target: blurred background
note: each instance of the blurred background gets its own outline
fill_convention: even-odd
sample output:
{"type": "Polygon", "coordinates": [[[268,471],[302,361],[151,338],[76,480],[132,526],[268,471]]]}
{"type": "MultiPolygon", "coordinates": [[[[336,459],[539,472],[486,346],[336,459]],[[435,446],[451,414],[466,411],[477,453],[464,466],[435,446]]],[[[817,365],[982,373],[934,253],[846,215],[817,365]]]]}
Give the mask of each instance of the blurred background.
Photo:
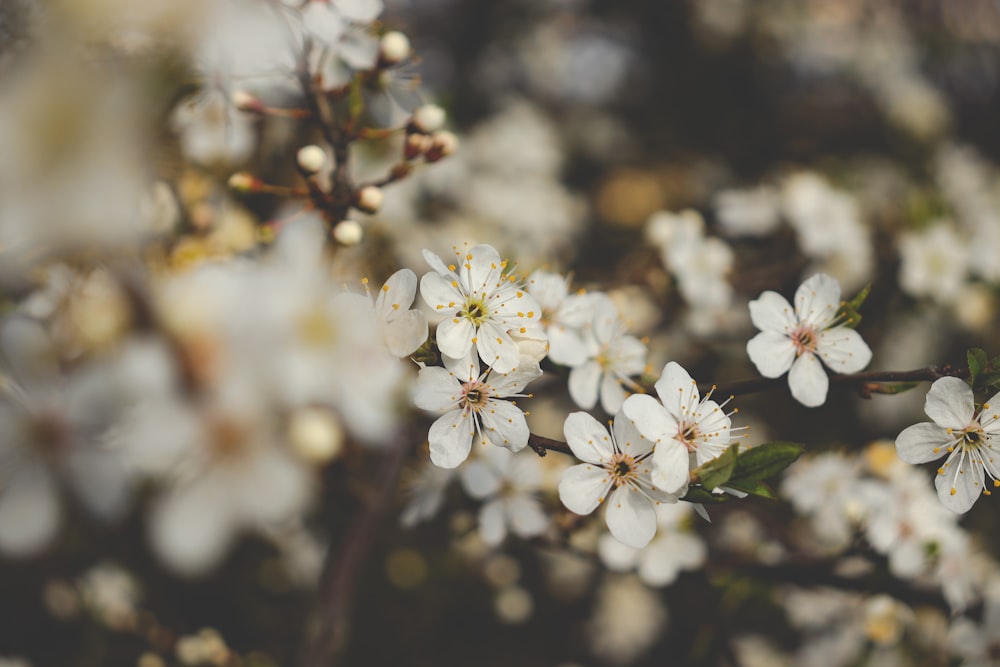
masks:
{"type": "MultiPolygon", "coordinates": [[[[802,278],[820,269],[840,279],[846,298],[871,283],[861,331],[875,353],[872,369],[908,370],[935,364],[963,364],[970,346],[1000,354],[1000,4],[995,0],[703,0],[652,2],[637,0],[385,0],[380,26],[406,33],[415,53],[376,93],[394,97],[396,122],[421,101],[440,104],[461,144],[457,154],[388,187],[379,213],[362,217],[366,242],[342,254],[351,271],[384,279],[397,265],[427,271],[419,251],[468,241],[493,243],[527,272],[540,267],[573,273],[573,286],[609,290],[626,311],[634,334],[647,337],[653,381],[667,359],[682,359],[693,376],[721,383],[757,374],[744,353],[750,327],[745,303],[770,288],[790,297],[802,278]],[[690,209],[717,246],[702,259],[673,257],[652,223],[690,209]]],[[[945,603],[936,589],[874,588],[894,598],[800,598],[780,585],[847,587],[837,568],[768,567],[799,551],[793,532],[802,518],[788,503],[756,499],[712,508],[712,524],[690,516],[678,520],[711,552],[706,567],[685,566],[669,585],[650,585],[596,555],[598,534],[561,510],[552,492],[566,461],[554,453],[541,462],[556,534],[487,547],[475,532],[479,503],[448,476],[434,479],[423,450],[405,464],[403,492],[393,492],[380,528],[356,573],[358,591],[348,612],[350,637],[339,664],[584,667],[590,665],[959,664],[945,603]]],[[[279,185],[295,185],[294,152],[318,133],[291,119],[201,116],[199,91],[245,89],[277,107],[291,98],[286,86],[260,83],[240,71],[269,46],[258,20],[236,3],[7,0],[0,2],[0,147],[0,241],[4,312],[22,308],[37,291],[40,257],[68,246],[71,266],[86,266],[75,240],[100,238],[111,251],[172,269],[245,251],[259,240],[260,225],[292,215],[282,194],[233,192],[225,186],[232,172],[247,171],[279,185]],[[139,214],[154,227],[162,214],[178,240],[154,260],[129,248],[139,214]],[[213,46],[231,42],[242,44],[225,80],[200,79],[213,46]],[[144,177],[168,184],[148,201],[123,203],[144,177]]],[[[293,665],[301,653],[326,548],[341,539],[365,504],[380,457],[356,450],[319,471],[314,509],[274,534],[241,536],[216,566],[196,579],[178,575],[147,545],[144,514],[128,511],[109,523],[68,502],[57,537],[29,557],[0,557],[0,665],[293,665]]],[[[922,420],[926,385],[905,394],[870,399],[833,392],[823,410],[804,409],[782,391],[737,398],[755,443],[777,438],[870,457],[860,466],[879,473],[872,442],[891,441],[903,427],[922,420]]],[[[571,402],[551,378],[552,394],[531,405],[533,431],[558,439],[571,402]]],[[[985,560],[1000,554],[994,505],[983,498],[964,521],[985,560]]],[[[855,556],[876,563],[855,588],[889,580],[887,563],[854,533],[836,552],[847,570],[855,556]]],[[[360,145],[354,166],[362,176],[391,165],[388,150],[373,142],[360,145]]],[[[62,345],[87,347],[106,334],[88,319],[62,345]]],[[[149,503],[149,488],[138,488],[137,506],[149,503]]],[[[993,612],[972,606],[976,623],[993,612]]]]}

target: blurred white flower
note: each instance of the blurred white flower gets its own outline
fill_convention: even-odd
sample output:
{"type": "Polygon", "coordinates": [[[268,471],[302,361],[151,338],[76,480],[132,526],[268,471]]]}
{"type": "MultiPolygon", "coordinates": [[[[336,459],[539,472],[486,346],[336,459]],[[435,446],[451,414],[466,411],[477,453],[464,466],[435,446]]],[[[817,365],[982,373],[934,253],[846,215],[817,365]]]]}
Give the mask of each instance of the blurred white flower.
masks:
{"type": "Polygon", "coordinates": [[[479,512],[479,534],[488,546],[497,546],[504,540],[509,530],[519,537],[526,538],[542,534],[550,522],[537,497],[543,479],[540,459],[534,452],[522,451],[516,454],[507,449],[496,447],[486,447],[479,450],[481,454],[469,461],[459,470],[463,487],[471,497],[485,501],[479,512]]]}
{"type": "Polygon", "coordinates": [[[901,261],[899,273],[899,282],[902,289],[913,297],[929,297],[944,305],[952,305],[968,280],[970,265],[969,251],[950,223],[938,222],[922,232],[903,234],[899,240],[899,250],[901,261]]]}
{"type": "Polygon", "coordinates": [[[747,343],[747,354],[763,377],[776,378],[788,371],[788,383],[793,397],[805,406],[816,407],[825,402],[830,381],[819,360],[836,373],[852,373],[862,370],[872,358],[871,350],[856,331],[837,319],[841,290],[836,280],[825,274],[817,274],[801,284],[796,292],[794,310],[785,298],[773,291],[766,291],[749,303],[751,319],[760,332],[747,343]]]}
{"type": "Polygon", "coordinates": [[[602,536],[598,544],[598,553],[605,566],[616,571],[636,570],[640,579],[649,586],[666,586],[674,582],[681,571],[698,569],[704,562],[707,555],[706,545],[696,533],[684,528],[691,516],[692,508],[688,503],[659,504],[655,507],[658,527],[656,535],[649,544],[640,549],[633,548],[608,535],[602,536]]]}
{"type": "Polygon", "coordinates": [[[580,332],[586,355],[585,360],[572,368],[568,381],[568,387],[571,398],[581,408],[592,409],[600,399],[601,407],[609,414],[616,414],[626,397],[626,386],[634,390],[638,385],[629,377],[642,373],[645,368],[646,345],[636,337],[625,334],[626,326],[611,298],[604,293],[591,293],[584,304],[576,304],[590,309],[591,319],[580,332]]]}
{"type": "Polygon", "coordinates": [[[757,188],[724,190],[717,193],[714,200],[717,216],[723,231],[730,236],[749,236],[754,237],[766,235],[774,231],[780,223],[780,202],[777,191],[770,187],[762,186],[757,188]]]}

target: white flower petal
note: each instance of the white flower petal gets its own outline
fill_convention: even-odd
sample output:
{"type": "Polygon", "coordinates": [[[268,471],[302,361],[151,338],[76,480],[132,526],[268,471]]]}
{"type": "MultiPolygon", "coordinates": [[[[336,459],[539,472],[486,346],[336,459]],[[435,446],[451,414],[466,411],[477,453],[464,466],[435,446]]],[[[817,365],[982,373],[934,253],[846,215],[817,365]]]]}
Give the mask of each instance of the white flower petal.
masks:
{"type": "Polygon", "coordinates": [[[489,377],[489,383],[498,397],[505,397],[520,393],[529,383],[542,375],[542,371],[537,361],[528,360],[522,362],[514,371],[505,373],[493,372],[489,377]]]}
{"type": "Polygon", "coordinates": [[[623,412],[618,412],[614,419],[613,425],[615,440],[618,446],[619,450],[632,456],[638,458],[649,453],[655,445],[643,436],[633,422],[623,412]]]}
{"type": "Polygon", "coordinates": [[[408,310],[385,324],[384,337],[387,348],[393,356],[401,358],[411,355],[428,339],[428,321],[422,312],[415,310],[408,310]]]}
{"type": "Polygon", "coordinates": [[[496,249],[490,245],[482,244],[470,249],[462,259],[462,265],[460,269],[460,275],[467,278],[470,292],[478,296],[495,291],[502,282],[502,260],[496,249]]]}
{"type": "Polygon", "coordinates": [[[464,305],[465,298],[458,288],[454,278],[450,276],[444,276],[438,273],[427,273],[420,280],[420,294],[427,305],[433,312],[452,314],[464,305]]]}
{"type": "Polygon", "coordinates": [[[619,410],[627,395],[625,390],[615,376],[609,373],[605,373],[602,378],[600,385],[600,400],[602,409],[609,414],[616,414],[619,410]]]}
{"type": "Polygon", "coordinates": [[[542,534],[548,526],[549,520],[538,501],[533,497],[526,495],[515,495],[507,499],[506,504],[507,516],[512,531],[520,537],[525,538],[536,536],[542,534]]]}
{"type": "Polygon", "coordinates": [[[207,475],[171,490],[154,506],[149,524],[151,541],[156,552],[167,565],[182,575],[192,576],[204,573],[222,558],[233,539],[237,526],[232,515],[232,507],[225,484],[220,484],[217,476],[207,475]]]}
{"type": "MultiPolygon", "coordinates": [[[[567,416],[563,428],[565,440],[575,456],[582,461],[597,465],[610,459],[613,453],[613,448],[611,438],[605,426],[588,413],[584,412],[575,412],[567,416]]],[[[616,425],[620,418],[616,417],[616,425]]]]}
{"type": "Polygon", "coordinates": [[[607,503],[606,520],[609,530],[614,537],[623,543],[634,548],[640,549],[648,544],[656,532],[656,518],[652,502],[632,486],[624,485],[611,492],[607,503]]]}
{"type": "MultiPolygon", "coordinates": [[[[432,269],[442,276],[447,276],[452,277],[455,275],[438,255],[426,249],[422,249],[422,254],[425,260],[432,269]]],[[[423,295],[423,278],[421,284],[421,292],[423,295]]]]}
{"type": "Polygon", "coordinates": [[[857,331],[846,327],[836,327],[818,332],[816,353],[830,370],[839,373],[854,373],[860,371],[871,361],[872,351],[857,331]]]}
{"type": "Polygon", "coordinates": [[[789,333],[797,326],[798,322],[792,307],[784,297],[773,291],[765,291],[755,300],[751,300],[748,304],[751,320],[755,327],[762,331],[783,334],[789,333]]]}
{"type": "Polygon", "coordinates": [[[785,335],[770,331],[764,331],[754,336],[747,344],[747,352],[750,359],[762,376],[769,378],[775,378],[779,377],[789,370],[795,360],[796,351],[793,342],[785,335]]]}
{"type": "MultiPolygon", "coordinates": [[[[502,484],[502,477],[498,470],[483,460],[472,460],[460,468],[460,478],[463,488],[472,498],[483,499],[496,494],[500,491],[502,484]]],[[[501,451],[508,451],[497,448],[489,448],[501,451]]]]}
{"type": "Polygon", "coordinates": [[[578,407],[589,410],[593,408],[597,402],[601,377],[603,372],[599,364],[594,361],[589,361],[571,370],[568,380],[568,388],[571,398],[578,407]]]}
{"type": "Polygon", "coordinates": [[[404,268],[397,271],[388,278],[377,295],[375,303],[376,311],[385,319],[409,309],[415,298],[418,281],[415,274],[412,270],[404,268]]]}
{"type": "Polygon", "coordinates": [[[982,465],[973,461],[969,455],[961,448],[957,448],[948,459],[942,469],[936,477],[935,484],[941,503],[948,509],[956,513],[965,513],[970,509],[982,493],[984,478],[984,473],[982,465]]]}
{"type": "Polygon", "coordinates": [[[598,555],[604,565],[610,570],[622,572],[631,570],[636,566],[639,550],[624,544],[609,534],[605,534],[600,537],[597,548],[598,555]]]}
{"type": "Polygon", "coordinates": [[[925,412],[934,422],[943,427],[961,430],[967,427],[972,421],[974,410],[974,396],[971,388],[961,379],[953,377],[945,377],[937,380],[933,383],[926,397],[925,404],[925,412]]]}
{"type": "Polygon", "coordinates": [[[474,433],[474,426],[472,418],[466,418],[462,410],[453,410],[440,417],[432,424],[428,436],[431,461],[436,465],[443,468],[455,468],[467,459],[470,452],[474,433]]]}
{"type": "Polygon", "coordinates": [[[498,546],[506,536],[506,525],[503,499],[498,498],[483,505],[479,513],[479,533],[484,543],[490,546],[498,546]]]}
{"type": "Polygon", "coordinates": [[[688,484],[690,477],[689,453],[686,447],[675,440],[670,440],[658,444],[651,457],[652,469],[650,480],[660,490],[667,493],[675,493],[688,484]]]}
{"type": "Polygon", "coordinates": [[[548,332],[549,348],[548,357],[553,363],[573,368],[585,362],[588,356],[587,349],[578,331],[559,324],[549,326],[548,332]]]}
{"type": "Polygon", "coordinates": [[[673,418],[679,421],[686,417],[689,410],[699,402],[700,395],[696,384],[689,374],[680,364],[671,361],[666,364],[659,379],[655,385],[655,389],[663,405],[673,418]]]}
{"type": "Polygon", "coordinates": [[[796,292],[794,304],[797,317],[800,322],[810,324],[819,329],[825,328],[833,321],[840,306],[841,289],[837,280],[826,274],[818,273],[802,283],[796,292]]]}
{"type": "Polygon", "coordinates": [[[360,23],[369,23],[373,21],[380,15],[383,10],[383,4],[382,0],[335,0],[334,5],[339,12],[347,19],[360,23]]]}
{"type": "Polygon", "coordinates": [[[30,461],[21,464],[0,490],[0,552],[14,556],[30,555],[44,548],[55,535],[59,526],[60,514],[59,492],[54,479],[42,465],[30,461]]]}
{"type": "Polygon", "coordinates": [[[517,406],[510,402],[501,400],[490,400],[480,413],[483,429],[482,435],[493,444],[504,447],[515,452],[524,448],[527,444],[530,433],[524,414],[517,406]]]}
{"type": "Polygon", "coordinates": [[[438,325],[436,333],[436,339],[440,352],[444,355],[454,358],[462,358],[469,354],[473,344],[472,340],[476,333],[473,323],[465,317],[452,317],[441,321],[438,325]]]}
{"type": "Polygon", "coordinates": [[[493,321],[485,321],[476,333],[476,343],[478,351],[485,364],[492,367],[496,372],[505,373],[515,370],[520,360],[520,350],[507,331],[493,321]]]}
{"type": "Polygon", "coordinates": [[[792,396],[799,402],[808,407],[816,407],[824,404],[828,391],[829,379],[819,360],[815,355],[807,353],[800,356],[793,364],[789,372],[788,381],[792,396]]]}
{"type": "Polygon", "coordinates": [[[935,424],[925,422],[907,427],[898,435],[895,441],[898,457],[909,464],[920,464],[938,459],[946,454],[946,447],[949,437],[944,428],[935,424]]]}
{"type": "Polygon", "coordinates": [[[566,469],[563,473],[558,487],[560,500],[566,508],[577,514],[586,515],[594,511],[604,500],[612,485],[612,480],[608,472],[601,467],[586,463],[582,463],[566,469]]]}
{"type": "Polygon", "coordinates": [[[455,408],[461,394],[461,385],[449,371],[444,368],[436,366],[428,366],[421,369],[418,374],[414,389],[413,404],[424,410],[438,412],[455,408]]]}
{"type": "Polygon", "coordinates": [[[678,423],[668,412],[661,403],[651,396],[644,394],[634,394],[626,399],[622,406],[622,411],[634,424],[643,437],[655,443],[670,441],[677,435],[678,423]]]}

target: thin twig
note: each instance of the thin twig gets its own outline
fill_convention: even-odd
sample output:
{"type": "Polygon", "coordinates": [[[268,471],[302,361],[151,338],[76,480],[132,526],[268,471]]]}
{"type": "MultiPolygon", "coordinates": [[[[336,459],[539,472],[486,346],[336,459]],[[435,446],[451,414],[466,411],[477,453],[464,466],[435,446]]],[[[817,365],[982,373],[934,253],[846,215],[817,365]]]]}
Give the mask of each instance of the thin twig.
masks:
{"type": "Polygon", "coordinates": [[[412,445],[412,439],[405,433],[399,433],[385,453],[376,483],[376,490],[365,507],[356,517],[339,543],[331,545],[326,556],[317,599],[307,630],[305,657],[302,663],[304,667],[330,667],[338,663],[348,644],[351,620],[357,588],[386,511],[391,502],[405,461],[412,445]]]}

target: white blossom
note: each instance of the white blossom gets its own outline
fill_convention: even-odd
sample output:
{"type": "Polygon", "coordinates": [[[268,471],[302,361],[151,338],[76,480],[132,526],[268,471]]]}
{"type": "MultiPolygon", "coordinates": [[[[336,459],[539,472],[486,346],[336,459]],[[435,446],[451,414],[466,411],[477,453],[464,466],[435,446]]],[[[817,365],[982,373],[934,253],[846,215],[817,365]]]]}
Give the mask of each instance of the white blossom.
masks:
{"type": "Polygon", "coordinates": [[[896,439],[896,445],[900,458],[909,463],[918,464],[936,460],[948,455],[938,472],[935,483],[941,503],[957,514],[968,511],[982,493],[991,493],[984,483],[987,476],[992,482],[991,487],[1000,486],[1000,471],[996,457],[1000,452],[1000,417],[995,406],[1000,403],[1000,393],[983,404],[981,410],[976,410],[973,391],[964,381],[953,377],[943,377],[934,382],[926,398],[925,411],[932,421],[913,425],[903,430],[896,439]]]}
{"type": "Polygon", "coordinates": [[[504,540],[509,530],[519,537],[526,538],[536,536],[544,532],[549,524],[549,520],[537,496],[543,480],[540,458],[533,452],[523,450],[516,454],[499,446],[480,449],[481,454],[460,468],[460,477],[463,487],[471,497],[485,501],[479,512],[479,530],[481,538],[488,546],[497,546],[504,540]]]}
{"type": "MultiPolygon", "coordinates": [[[[657,487],[651,477],[651,467],[648,460],[653,452],[653,443],[642,436],[628,417],[621,412],[615,417],[612,433],[586,412],[574,412],[567,417],[563,428],[566,441],[575,456],[584,462],[564,471],[559,487],[560,499],[567,508],[578,514],[588,515],[607,500],[606,521],[611,534],[621,542],[634,548],[640,548],[649,543],[656,531],[655,505],[661,502],[674,502],[687,489],[674,488],[670,494],[657,487]]],[[[683,472],[686,481],[687,473],[686,466],[683,472]]]]}
{"type": "Polygon", "coordinates": [[[514,402],[506,399],[524,396],[521,392],[527,384],[541,375],[542,371],[536,362],[526,362],[511,372],[505,374],[489,368],[481,373],[478,357],[474,354],[462,359],[444,358],[445,367],[430,366],[420,369],[415,387],[414,404],[422,409],[443,414],[432,424],[428,437],[432,463],[445,468],[455,468],[468,457],[475,434],[479,435],[483,441],[517,451],[527,446],[529,432],[524,413],[514,402]]]}
{"type": "Polygon", "coordinates": [[[819,360],[834,372],[849,373],[860,371],[871,360],[871,351],[858,333],[837,317],[840,304],[840,287],[836,280],[825,274],[817,274],[801,285],[796,292],[794,310],[785,298],[773,291],[766,291],[749,303],[751,319],[760,332],[746,344],[748,354],[762,376],[773,378],[789,373],[788,383],[793,397],[804,405],[811,407],[822,405],[826,401],[829,379],[819,360]]]}
{"type": "Polygon", "coordinates": [[[634,424],[643,437],[654,443],[652,480],[658,487],[671,491],[685,489],[691,470],[717,457],[725,451],[731,440],[731,419],[720,404],[711,399],[711,391],[702,399],[697,385],[685,369],[675,362],[668,362],[655,386],[659,401],[646,394],[636,394],[625,400],[621,410],[634,424]]]}
{"type": "Polygon", "coordinates": [[[523,334],[536,327],[542,310],[533,296],[527,293],[514,276],[507,273],[507,265],[492,246],[478,245],[464,252],[456,250],[457,265],[446,266],[437,255],[425,250],[424,257],[435,271],[422,276],[420,287],[421,294],[428,306],[445,318],[437,326],[436,340],[443,355],[457,359],[465,357],[474,346],[487,364],[500,373],[512,372],[519,364],[520,352],[511,335],[512,331],[523,334]]]}

